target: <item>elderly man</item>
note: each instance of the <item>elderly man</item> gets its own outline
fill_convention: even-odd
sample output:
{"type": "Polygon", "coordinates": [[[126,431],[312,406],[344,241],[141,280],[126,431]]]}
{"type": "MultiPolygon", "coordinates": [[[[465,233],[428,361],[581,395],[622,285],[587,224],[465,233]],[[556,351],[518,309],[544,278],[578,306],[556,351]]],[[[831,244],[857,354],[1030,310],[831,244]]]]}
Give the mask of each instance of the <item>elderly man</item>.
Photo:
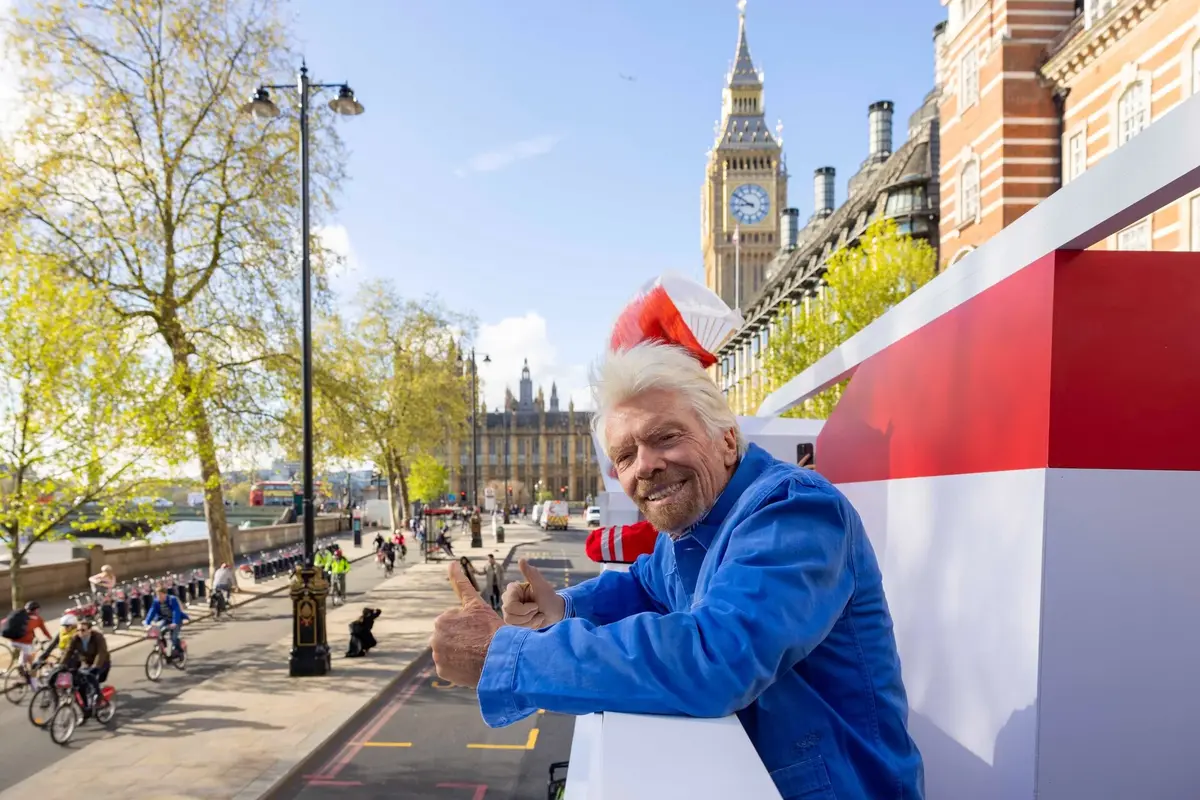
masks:
{"type": "Polygon", "coordinates": [[[440,676],[457,684],[476,687],[483,718],[491,726],[508,725],[542,709],[573,714],[608,711],[717,717],[736,713],[784,798],[922,798],[922,759],[906,729],[907,701],[879,567],[858,515],[845,498],[818,474],[778,460],[746,443],[721,393],[693,357],[679,347],[647,342],[607,356],[594,378],[597,432],[624,489],[660,533],[653,553],[639,557],[628,572],[611,572],[557,593],[531,566],[521,564],[527,582],[508,586],[504,600],[504,626],[452,568],[464,608],[440,616],[431,645],[440,676]]]}

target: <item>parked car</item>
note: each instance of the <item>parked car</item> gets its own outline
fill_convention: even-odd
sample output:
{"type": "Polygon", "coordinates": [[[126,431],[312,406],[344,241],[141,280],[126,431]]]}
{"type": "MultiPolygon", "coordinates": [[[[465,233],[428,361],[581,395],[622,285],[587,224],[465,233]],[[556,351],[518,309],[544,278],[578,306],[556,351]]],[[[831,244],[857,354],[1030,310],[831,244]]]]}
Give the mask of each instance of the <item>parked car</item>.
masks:
{"type": "Polygon", "coordinates": [[[600,515],[600,510],[598,506],[590,506],[586,508],[585,515],[585,525],[590,526],[598,526],[601,524],[600,515]]]}

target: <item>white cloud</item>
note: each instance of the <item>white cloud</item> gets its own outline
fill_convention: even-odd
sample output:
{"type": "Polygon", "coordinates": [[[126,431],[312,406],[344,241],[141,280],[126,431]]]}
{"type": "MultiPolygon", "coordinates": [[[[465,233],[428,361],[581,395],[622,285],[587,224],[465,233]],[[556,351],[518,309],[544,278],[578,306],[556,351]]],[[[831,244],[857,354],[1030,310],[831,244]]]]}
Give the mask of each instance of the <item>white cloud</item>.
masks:
{"type": "Polygon", "coordinates": [[[324,247],[336,255],[340,263],[333,264],[330,270],[330,277],[342,277],[348,274],[357,273],[361,266],[351,242],[348,231],[344,225],[335,224],[319,227],[316,231],[316,236],[324,247]]]}
{"type": "Polygon", "coordinates": [[[547,154],[552,151],[559,141],[559,137],[552,135],[543,135],[514,143],[498,149],[478,154],[469,159],[465,165],[455,170],[457,176],[462,177],[473,172],[487,172],[499,170],[518,162],[547,154]]]}
{"type": "Polygon", "coordinates": [[[543,388],[548,408],[552,382],[557,384],[560,409],[566,411],[569,401],[574,400],[577,409],[590,408],[591,400],[585,364],[564,363],[550,337],[545,319],[534,311],[523,316],[505,318],[496,323],[481,325],[477,339],[477,358],[483,395],[489,408],[494,409],[502,406],[506,386],[519,398],[519,382],[523,364],[527,358],[536,395],[539,386],[543,388]],[[490,357],[491,363],[482,363],[483,353],[490,357]]]}

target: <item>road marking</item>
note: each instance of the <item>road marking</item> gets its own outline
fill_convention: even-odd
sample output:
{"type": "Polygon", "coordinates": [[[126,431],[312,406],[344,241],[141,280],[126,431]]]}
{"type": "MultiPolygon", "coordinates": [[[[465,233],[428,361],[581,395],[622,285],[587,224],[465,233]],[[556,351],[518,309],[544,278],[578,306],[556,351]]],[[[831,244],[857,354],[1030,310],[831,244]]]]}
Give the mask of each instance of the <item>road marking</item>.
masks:
{"type": "Polygon", "coordinates": [[[522,750],[527,751],[535,749],[539,731],[535,726],[530,732],[527,741],[524,745],[484,744],[468,744],[466,748],[471,749],[506,750],[522,750]]]}
{"type": "Polygon", "coordinates": [[[399,747],[403,748],[412,747],[412,742],[356,742],[352,744],[362,747],[399,747]]]}
{"type": "Polygon", "coordinates": [[[433,671],[432,666],[427,666],[412,678],[396,698],[390,702],[366,725],[353,736],[350,743],[345,746],[323,767],[319,773],[310,777],[309,781],[310,785],[320,782],[333,781],[361,750],[364,742],[369,741],[400,709],[412,696],[433,671]]]}
{"type": "Polygon", "coordinates": [[[347,787],[361,787],[363,784],[359,781],[345,781],[329,780],[318,778],[313,778],[308,781],[309,786],[347,787]]]}
{"type": "Polygon", "coordinates": [[[431,680],[431,687],[435,689],[442,690],[461,688],[463,688],[448,681],[444,682],[437,679],[431,680]]]}
{"type": "Polygon", "coordinates": [[[483,784],[451,783],[438,783],[435,788],[466,789],[473,789],[475,790],[472,796],[472,800],[484,800],[489,785],[483,784]]]}

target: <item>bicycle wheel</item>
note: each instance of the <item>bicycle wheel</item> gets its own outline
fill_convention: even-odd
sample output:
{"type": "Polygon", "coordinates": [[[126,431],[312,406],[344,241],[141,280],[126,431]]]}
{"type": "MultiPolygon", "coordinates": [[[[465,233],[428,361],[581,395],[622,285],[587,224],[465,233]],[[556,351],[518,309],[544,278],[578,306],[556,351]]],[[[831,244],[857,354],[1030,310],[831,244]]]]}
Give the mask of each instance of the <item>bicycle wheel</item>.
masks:
{"type": "Polygon", "coordinates": [[[21,668],[19,664],[10,667],[5,673],[3,692],[5,697],[13,704],[20,704],[25,699],[29,689],[29,678],[21,668]]]}
{"type": "Polygon", "coordinates": [[[180,670],[185,670],[188,662],[188,652],[185,647],[178,651],[178,655],[174,661],[176,667],[180,670]]]}
{"type": "Polygon", "coordinates": [[[148,654],[145,666],[145,672],[148,679],[155,682],[159,680],[162,674],[164,663],[164,658],[162,653],[157,647],[148,654]]]}
{"type": "Polygon", "coordinates": [[[96,697],[94,701],[96,709],[95,712],[95,717],[98,722],[103,725],[109,725],[115,717],[116,709],[116,701],[115,696],[109,700],[105,700],[101,695],[96,697]]]}
{"type": "Polygon", "coordinates": [[[70,702],[58,706],[51,719],[49,726],[51,739],[57,744],[62,745],[68,744],[75,731],[79,721],[75,702],[70,702]]]}
{"type": "Polygon", "coordinates": [[[29,720],[36,727],[45,728],[51,719],[60,702],[57,692],[52,686],[44,686],[33,694],[28,711],[29,720]]]}

